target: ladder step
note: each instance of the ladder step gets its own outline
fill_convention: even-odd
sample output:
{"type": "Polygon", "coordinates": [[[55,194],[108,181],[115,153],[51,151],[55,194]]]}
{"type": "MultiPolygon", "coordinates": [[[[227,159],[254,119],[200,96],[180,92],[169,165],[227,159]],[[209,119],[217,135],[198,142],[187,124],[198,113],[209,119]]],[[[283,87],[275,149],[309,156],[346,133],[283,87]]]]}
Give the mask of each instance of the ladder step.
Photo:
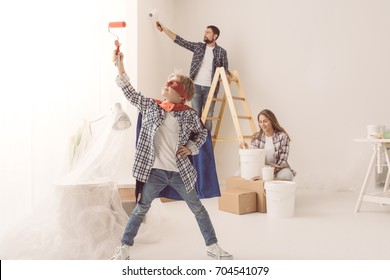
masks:
{"type": "Polygon", "coordinates": [[[245,101],[246,99],[244,97],[232,96],[232,99],[237,100],[245,101]]]}
{"type": "Polygon", "coordinates": [[[238,119],[245,119],[250,120],[253,118],[250,116],[237,116],[238,119]]]}
{"type": "Polygon", "coordinates": [[[207,117],[206,120],[220,120],[220,118],[218,117],[207,117]]]}
{"type": "MultiPolygon", "coordinates": [[[[239,119],[251,120],[253,118],[250,116],[237,116],[238,120],[239,119]]],[[[207,117],[206,120],[219,120],[222,118],[218,117],[207,117]]]]}
{"type": "MultiPolygon", "coordinates": [[[[237,116],[238,119],[243,120],[250,120],[253,118],[250,116],[237,116]]],[[[221,119],[220,117],[207,117],[206,120],[217,121],[221,119]]]]}
{"type": "MultiPolygon", "coordinates": [[[[212,137],[212,141],[237,141],[241,139],[238,138],[217,138],[214,134],[212,137]]],[[[251,140],[252,138],[252,136],[243,136],[244,140],[251,140]]]]}
{"type": "Polygon", "coordinates": [[[215,138],[213,137],[212,141],[237,141],[241,139],[238,138],[215,138]]]}

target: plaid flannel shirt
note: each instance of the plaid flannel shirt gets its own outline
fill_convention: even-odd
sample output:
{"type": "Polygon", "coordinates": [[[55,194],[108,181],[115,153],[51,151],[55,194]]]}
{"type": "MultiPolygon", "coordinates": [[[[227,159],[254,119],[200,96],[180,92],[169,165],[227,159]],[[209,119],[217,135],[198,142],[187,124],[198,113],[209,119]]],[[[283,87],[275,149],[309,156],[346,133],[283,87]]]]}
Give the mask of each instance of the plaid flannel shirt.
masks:
{"type": "MultiPolygon", "coordinates": [[[[145,183],[148,179],[154,162],[155,156],[153,140],[156,132],[165,119],[166,113],[153,99],[144,96],[133,88],[126,73],[117,76],[116,81],[117,85],[122,89],[125,96],[129,101],[133,105],[139,110],[142,115],[142,124],[139,135],[133,168],[133,176],[138,180],[145,183]]],[[[174,116],[178,123],[179,127],[179,135],[176,150],[183,145],[190,149],[193,155],[198,154],[200,148],[206,140],[207,136],[207,130],[203,125],[195,110],[174,111],[174,116]]],[[[176,156],[176,163],[181,177],[188,193],[195,187],[197,174],[195,169],[188,157],[180,158],[176,156]]]]}
{"type": "MultiPolygon", "coordinates": [[[[191,42],[184,39],[177,34],[174,42],[180,46],[185,48],[193,52],[193,57],[191,62],[190,73],[190,77],[193,81],[201,66],[201,64],[205,54],[207,44],[202,42],[191,42]]],[[[227,53],[226,50],[216,44],[213,50],[213,54],[214,56],[211,76],[211,80],[213,80],[215,72],[217,67],[224,67],[227,74],[229,74],[227,53]]],[[[218,92],[219,88],[219,81],[218,83],[215,92],[218,92]]]]}
{"type": "MultiPolygon", "coordinates": [[[[287,136],[288,135],[282,132],[276,131],[275,131],[272,137],[273,142],[275,151],[274,155],[275,157],[275,165],[286,166],[290,167],[289,166],[288,161],[287,163],[289,152],[289,140],[287,136]]],[[[259,137],[260,138],[255,138],[251,140],[251,147],[254,148],[260,149],[264,149],[266,140],[265,136],[264,134],[259,137]]],[[[281,168],[276,168],[275,170],[277,173],[280,169],[281,168]]],[[[292,170],[292,171],[295,177],[295,171],[292,170]]]]}

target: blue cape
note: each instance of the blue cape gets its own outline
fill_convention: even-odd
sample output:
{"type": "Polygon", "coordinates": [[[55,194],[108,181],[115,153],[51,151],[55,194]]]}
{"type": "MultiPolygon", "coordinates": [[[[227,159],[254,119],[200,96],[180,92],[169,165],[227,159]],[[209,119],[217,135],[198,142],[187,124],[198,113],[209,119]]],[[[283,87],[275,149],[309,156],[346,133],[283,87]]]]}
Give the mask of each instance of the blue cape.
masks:
{"type": "MultiPolygon", "coordinates": [[[[199,198],[206,198],[217,197],[221,196],[219,184],[217,176],[212,141],[211,136],[209,131],[208,133],[206,141],[202,146],[199,151],[198,155],[189,156],[190,160],[194,166],[197,172],[197,179],[195,188],[199,198]]],[[[178,200],[182,200],[181,196],[170,186],[168,186],[160,192],[159,197],[163,197],[178,200]]],[[[143,114],[139,113],[137,121],[136,138],[137,143],[140,130],[142,123],[142,115],[143,114]]],[[[140,192],[143,184],[137,181],[137,185],[138,191],[136,189],[136,197],[138,197],[137,192],[140,192]]]]}

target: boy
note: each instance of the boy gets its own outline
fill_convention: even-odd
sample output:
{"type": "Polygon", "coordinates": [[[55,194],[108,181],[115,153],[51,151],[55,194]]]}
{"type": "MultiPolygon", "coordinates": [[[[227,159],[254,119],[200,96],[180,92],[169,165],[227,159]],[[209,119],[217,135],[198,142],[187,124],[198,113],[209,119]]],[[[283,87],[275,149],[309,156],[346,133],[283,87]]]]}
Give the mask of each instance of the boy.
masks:
{"type": "MultiPolygon", "coordinates": [[[[141,193],[141,197],[129,220],[124,232],[121,242],[112,259],[130,259],[130,248],[133,244],[139,228],[153,201],[165,187],[169,185],[175,189],[185,201],[195,216],[207,247],[207,254],[217,259],[232,259],[232,255],[226,252],[219,247],[214,229],[207,211],[199,200],[195,188],[197,173],[187,156],[197,154],[200,148],[206,140],[207,130],[203,125],[195,110],[184,104],[191,100],[195,92],[193,80],[186,76],[173,73],[161,91],[166,100],[162,101],[145,97],[134,90],[124,69],[123,54],[119,53],[118,75],[116,81],[126,97],[142,114],[142,125],[139,135],[133,170],[133,175],[137,181],[144,183],[141,193]]],[[[114,53],[114,61],[118,61],[118,57],[114,53]]]]}

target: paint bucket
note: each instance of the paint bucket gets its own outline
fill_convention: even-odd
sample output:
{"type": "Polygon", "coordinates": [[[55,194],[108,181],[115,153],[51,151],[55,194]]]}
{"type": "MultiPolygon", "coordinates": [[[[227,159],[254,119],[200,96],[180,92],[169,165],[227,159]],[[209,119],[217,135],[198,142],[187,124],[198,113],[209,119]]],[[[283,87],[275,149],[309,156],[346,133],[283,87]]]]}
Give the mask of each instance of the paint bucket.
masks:
{"type": "Polygon", "coordinates": [[[264,183],[264,188],[266,192],[266,196],[267,214],[272,217],[282,218],[286,218],[294,216],[295,200],[296,183],[289,181],[268,181],[264,183]]]}
{"type": "Polygon", "coordinates": [[[261,177],[262,175],[262,168],[265,164],[265,150],[263,149],[239,149],[241,177],[247,180],[249,180],[253,178],[258,176],[261,177]]]}
{"type": "Polygon", "coordinates": [[[275,168],[271,166],[265,166],[263,167],[262,168],[262,179],[265,181],[269,181],[274,179],[274,172],[275,168]]]}

